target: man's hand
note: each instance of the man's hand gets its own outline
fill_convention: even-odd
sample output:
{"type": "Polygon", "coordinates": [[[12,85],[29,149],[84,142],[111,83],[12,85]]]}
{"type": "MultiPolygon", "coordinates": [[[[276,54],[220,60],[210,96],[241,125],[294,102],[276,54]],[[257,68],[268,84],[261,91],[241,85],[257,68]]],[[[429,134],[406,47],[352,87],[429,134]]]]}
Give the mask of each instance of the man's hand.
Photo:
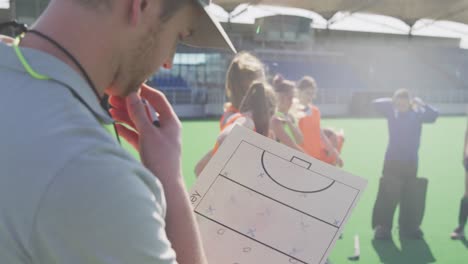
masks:
{"type": "Polygon", "coordinates": [[[114,119],[129,126],[119,125],[117,127],[119,134],[132,144],[139,152],[143,163],[161,182],[164,188],[167,203],[166,224],[165,230],[174,250],[177,254],[177,263],[184,264],[207,264],[200,236],[186,189],[181,173],[181,123],[164,95],[160,92],[144,84],[140,88],[140,95],[133,93],[126,98],[110,97],[110,103],[114,108],[110,110],[114,119]],[[146,100],[156,111],[159,115],[160,127],[154,126],[142,99],[146,100]]]}
{"type": "Polygon", "coordinates": [[[341,168],[344,166],[344,163],[340,156],[337,156],[336,159],[336,165],[341,168]]]}
{"type": "Polygon", "coordinates": [[[423,107],[427,105],[426,104],[421,98],[417,97],[415,97],[414,99],[413,97],[413,102],[419,106],[423,107]]]}
{"type": "Polygon", "coordinates": [[[336,158],[335,159],[335,166],[337,166],[341,168],[344,166],[344,163],[342,159],[341,158],[340,154],[337,149],[334,148],[332,154],[333,152],[332,156],[333,154],[336,158]]]}
{"type": "Polygon", "coordinates": [[[286,116],[275,116],[275,118],[279,121],[284,124],[284,123],[288,123],[288,122],[290,123],[291,121],[289,117],[285,115],[286,116]]]}
{"type": "Polygon", "coordinates": [[[1,35],[0,33],[0,42],[10,45],[12,45],[14,43],[15,39],[5,35],[1,35]]]}
{"type": "Polygon", "coordinates": [[[117,124],[117,129],[120,135],[124,138],[139,151],[143,164],[164,183],[181,179],[181,124],[173,109],[164,94],[144,84],[141,87],[139,96],[136,93],[130,94],[126,99],[114,96],[110,97],[110,103],[113,107],[110,111],[113,118],[117,121],[124,124],[117,124]],[[149,117],[145,106],[141,99],[145,99],[156,111],[159,115],[160,127],[155,127],[149,117]],[[128,127],[124,126],[125,123],[128,127]]]}

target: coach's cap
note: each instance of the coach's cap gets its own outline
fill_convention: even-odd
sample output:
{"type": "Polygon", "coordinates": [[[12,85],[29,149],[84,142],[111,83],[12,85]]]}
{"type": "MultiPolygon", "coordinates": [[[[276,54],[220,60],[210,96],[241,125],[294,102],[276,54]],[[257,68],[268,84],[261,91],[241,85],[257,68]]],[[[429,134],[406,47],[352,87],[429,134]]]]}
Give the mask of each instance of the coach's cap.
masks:
{"type": "Polygon", "coordinates": [[[210,12],[207,7],[211,4],[211,0],[194,0],[202,7],[203,13],[201,17],[199,18],[198,25],[195,30],[193,35],[183,41],[183,43],[190,46],[212,48],[216,48],[229,50],[236,54],[236,49],[229,38],[227,34],[218,21],[210,12]]]}

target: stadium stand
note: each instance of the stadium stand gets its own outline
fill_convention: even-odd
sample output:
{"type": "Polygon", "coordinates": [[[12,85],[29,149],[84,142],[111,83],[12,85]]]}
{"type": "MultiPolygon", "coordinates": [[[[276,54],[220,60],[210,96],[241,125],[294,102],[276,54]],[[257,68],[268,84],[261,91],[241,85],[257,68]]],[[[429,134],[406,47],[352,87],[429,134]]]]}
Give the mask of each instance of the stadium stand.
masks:
{"type": "MultiPolygon", "coordinates": [[[[317,102],[323,110],[323,115],[366,115],[369,111],[364,102],[385,95],[391,94],[396,88],[409,88],[415,94],[440,107],[443,113],[463,113],[468,99],[468,51],[459,48],[459,39],[331,30],[305,27],[311,21],[285,16],[260,19],[253,24],[239,24],[227,23],[223,24],[238,50],[248,50],[263,60],[267,67],[270,75],[281,73],[288,79],[297,80],[304,75],[311,75],[317,80],[319,88],[317,102]],[[269,20],[282,26],[268,26],[269,20]],[[361,108],[354,108],[357,103],[361,108]]],[[[172,70],[164,70],[147,80],[152,85],[163,91],[181,116],[201,117],[220,114],[225,99],[224,92],[225,75],[231,56],[221,51],[206,50],[180,46],[172,70]]],[[[16,0],[16,11],[19,22],[30,24],[47,5],[48,0],[34,0],[34,5],[29,4],[31,0],[16,0]]]]}

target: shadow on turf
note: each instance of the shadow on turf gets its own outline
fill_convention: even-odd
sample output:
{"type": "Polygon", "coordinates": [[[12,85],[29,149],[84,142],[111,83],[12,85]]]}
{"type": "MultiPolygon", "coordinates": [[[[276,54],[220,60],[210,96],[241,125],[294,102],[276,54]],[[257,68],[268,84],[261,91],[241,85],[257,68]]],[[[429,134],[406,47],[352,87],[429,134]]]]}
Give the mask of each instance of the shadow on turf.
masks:
{"type": "Polygon", "coordinates": [[[468,240],[466,239],[465,239],[461,240],[461,241],[467,249],[468,247],[468,240]]]}
{"type": "Polygon", "coordinates": [[[388,241],[373,240],[372,243],[373,246],[379,256],[381,263],[386,264],[425,264],[432,263],[436,261],[428,245],[425,240],[401,240],[401,249],[398,248],[393,241],[394,240],[388,241]]]}

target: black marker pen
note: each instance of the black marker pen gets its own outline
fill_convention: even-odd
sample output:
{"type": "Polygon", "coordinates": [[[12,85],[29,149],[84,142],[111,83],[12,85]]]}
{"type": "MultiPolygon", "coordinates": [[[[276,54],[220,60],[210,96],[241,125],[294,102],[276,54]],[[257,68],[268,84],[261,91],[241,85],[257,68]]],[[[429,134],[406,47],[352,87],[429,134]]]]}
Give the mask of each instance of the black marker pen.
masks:
{"type": "Polygon", "coordinates": [[[146,110],[146,111],[152,122],[154,126],[159,127],[160,127],[160,123],[159,118],[157,114],[155,109],[144,99],[142,99],[143,104],[144,103],[146,110]]]}

